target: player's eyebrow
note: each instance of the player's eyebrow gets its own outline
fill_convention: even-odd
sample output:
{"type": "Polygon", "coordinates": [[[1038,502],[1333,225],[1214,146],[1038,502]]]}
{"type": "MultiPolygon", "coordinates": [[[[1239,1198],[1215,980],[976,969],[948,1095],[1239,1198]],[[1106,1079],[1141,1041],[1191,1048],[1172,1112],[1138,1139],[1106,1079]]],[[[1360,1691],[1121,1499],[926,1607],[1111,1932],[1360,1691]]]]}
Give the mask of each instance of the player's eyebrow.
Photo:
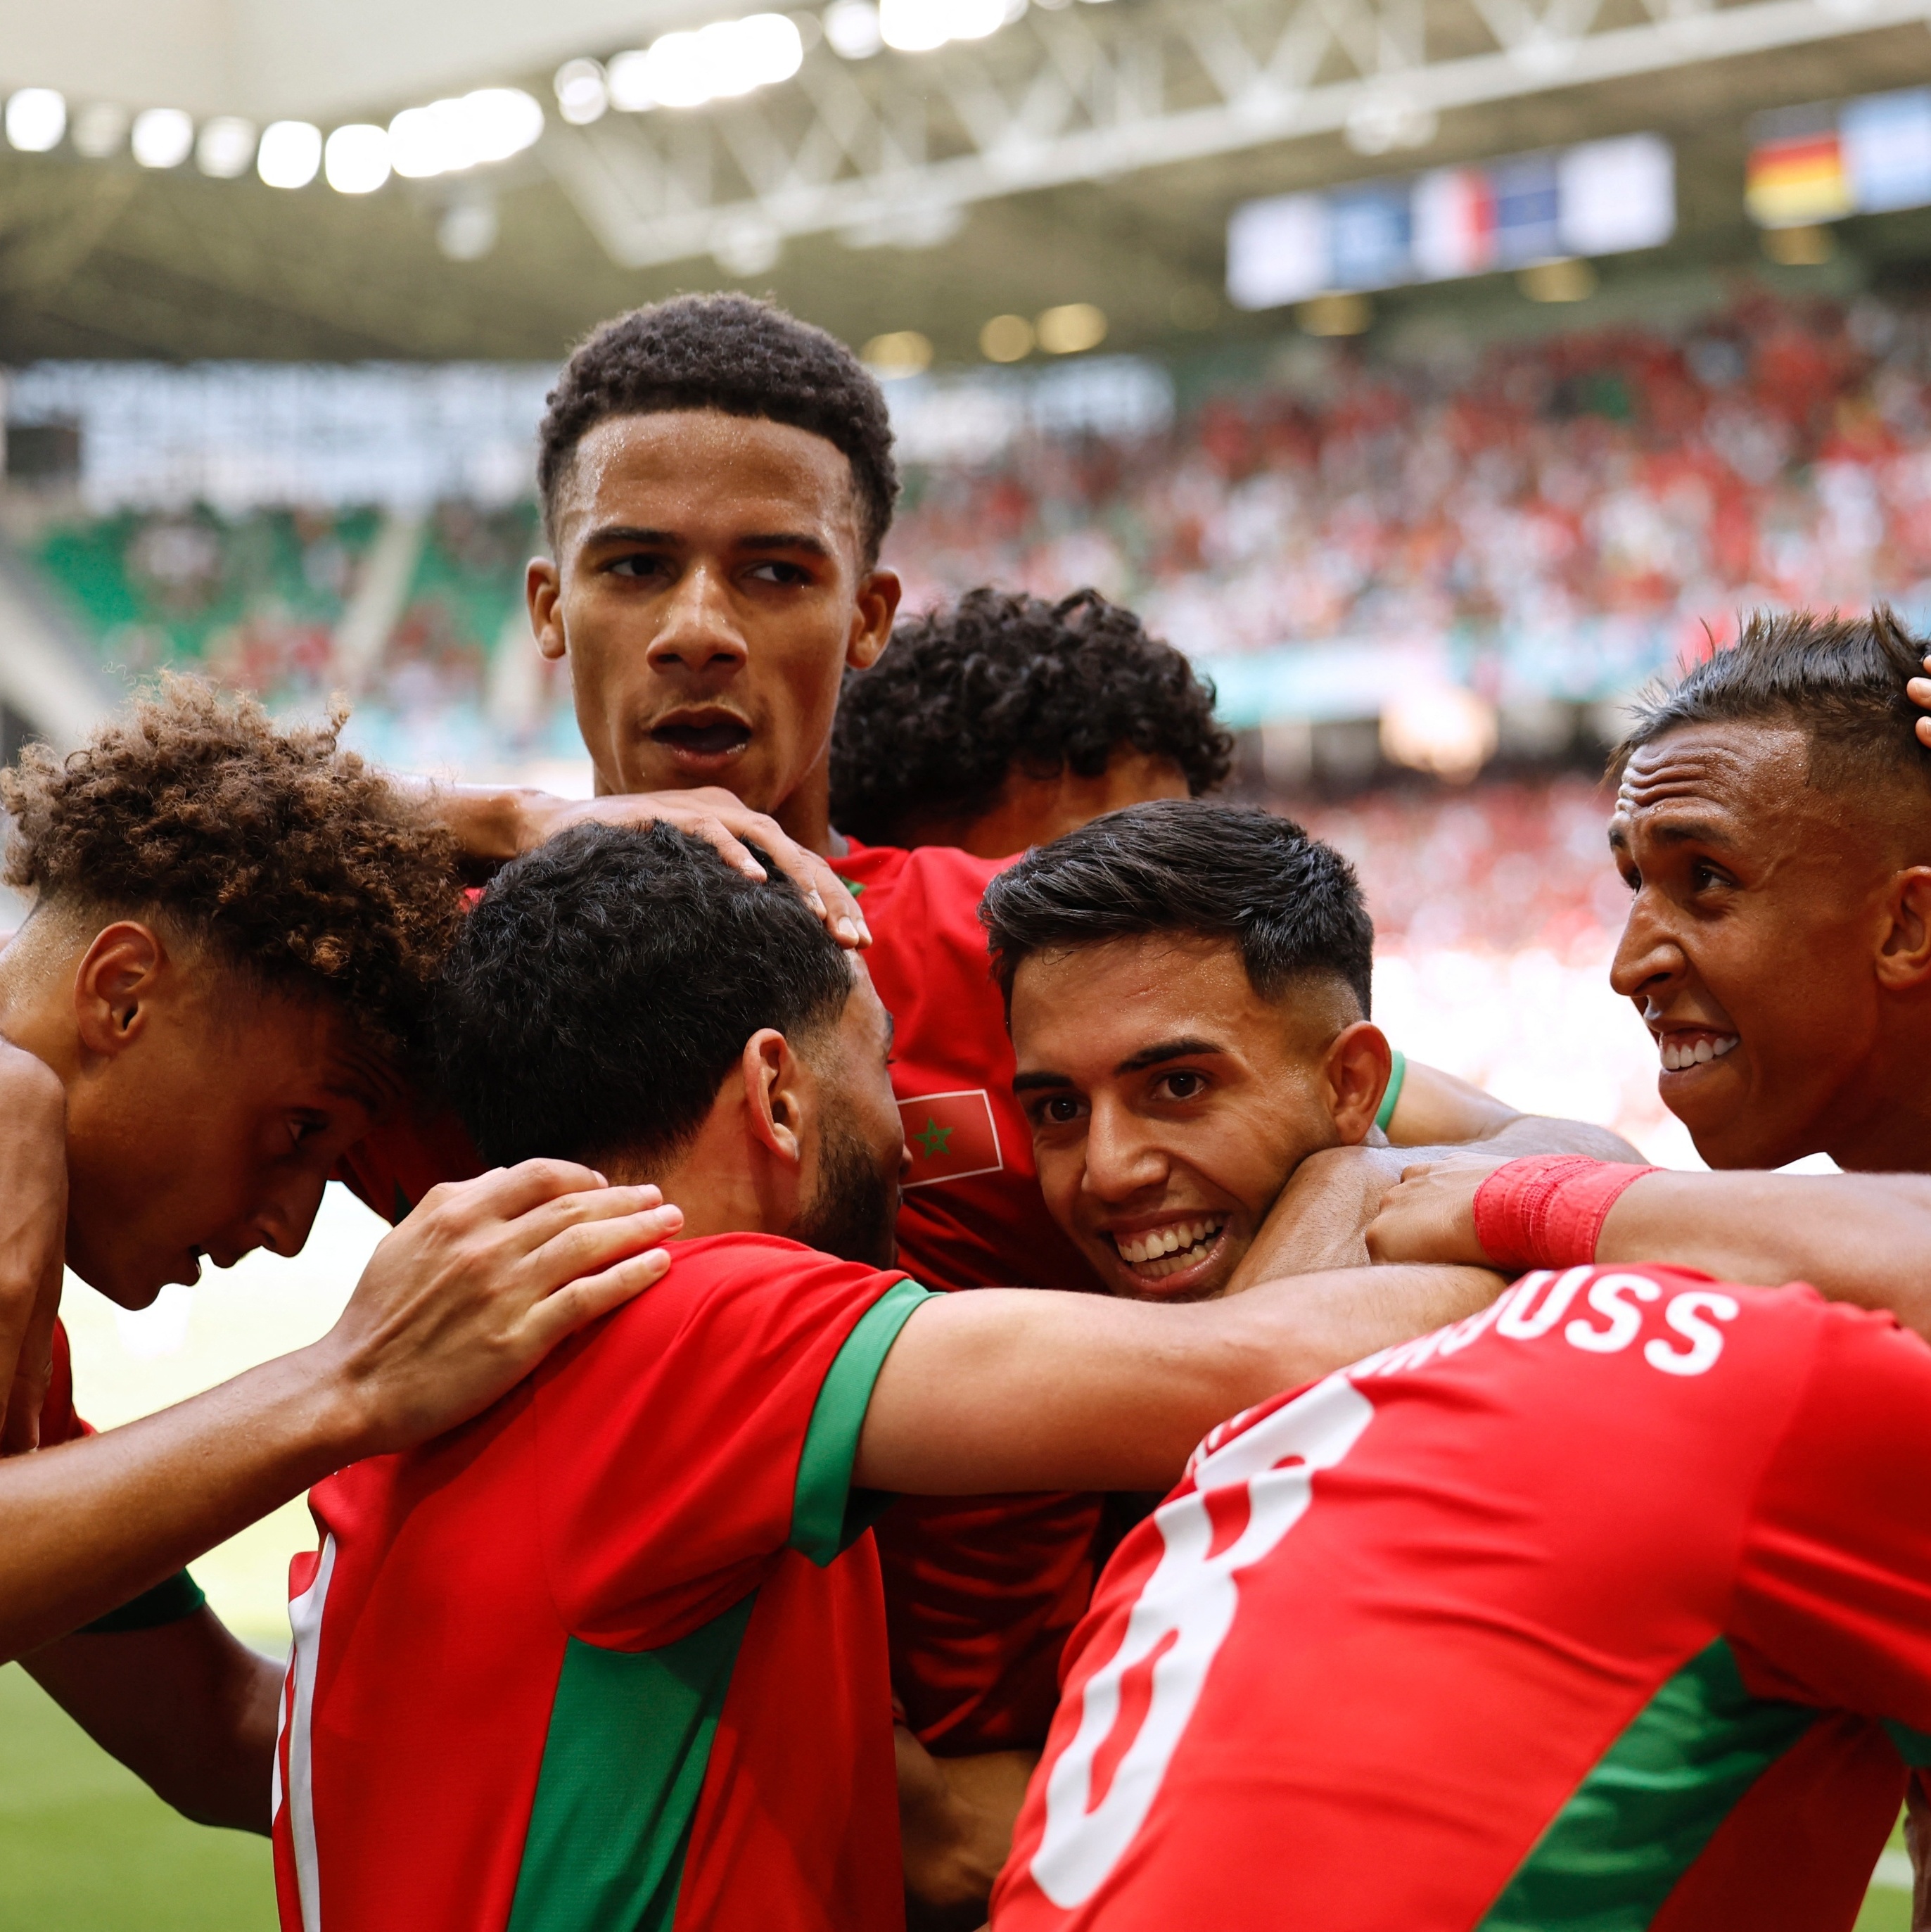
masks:
{"type": "Polygon", "coordinates": [[[820,558],[830,559],[832,550],[820,538],[808,533],[781,532],[769,533],[753,533],[735,538],[733,548],[745,550],[784,549],[798,550],[820,558]]]}
{"type": "Polygon", "coordinates": [[[589,532],[582,541],[585,548],[598,545],[623,544],[658,548],[676,547],[680,541],[673,532],[660,530],[619,524],[601,526],[589,532]]]}
{"type": "Polygon", "coordinates": [[[1074,1083],[1069,1076],[1045,1070],[1016,1073],[1012,1084],[1015,1093],[1033,1090],[1065,1089],[1072,1088],[1074,1083]]]}
{"type": "Polygon", "coordinates": [[[1153,1045],[1120,1062],[1114,1070],[1117,1075],[1141,1071],[1175,1058],[1225,1055],[1228,1049],[1209,1040],[1192,1036],[1183,1037],[1153,1045]]]}

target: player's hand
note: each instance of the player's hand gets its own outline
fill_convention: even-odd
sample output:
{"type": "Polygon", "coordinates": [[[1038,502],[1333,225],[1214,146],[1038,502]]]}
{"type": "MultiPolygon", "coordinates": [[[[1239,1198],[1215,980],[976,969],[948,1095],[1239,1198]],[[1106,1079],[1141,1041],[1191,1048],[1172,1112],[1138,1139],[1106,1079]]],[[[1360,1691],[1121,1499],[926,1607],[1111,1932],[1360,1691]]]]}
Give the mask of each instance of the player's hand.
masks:
{"type": "Polygon", "coordinates": [[[1366,1266],[1369,1258],[1363,1238],[1367,1226],[1411,1154],[1363,1144],[1323,1150],[1303,1159],[1277,1198],[1228,1286],[1229,1293],[1285,1276],[1366,1266]]]}
{"type": "Polygon", "coordinates": [[[1483,1181],[1505,1160],[1462,1155],[1404,1167],[1398,1184],[1390,1189],[1366,1232],[1369,1255],[1374,1262],[1453,1263],[1494,1266],[1477,1236],[1474,1210],[1474,1196],[1483,1181]]]}
{"type": "Polygon", "coordinates": [[[766,870],[743,842],[754,840],[794,884],[835,939],[849,948],[862,948],[871,944],[871,935],[856,898],[824,859],[792,840],[773,818],[746,807],[734,794],[721,788],[704,787],[678,791],[609,796],[586,800],[564,800],[543,794],[529,794],[522,802],[524,829],[520,850],[542,843],[571,825],[589,821],[640,827],[661,821],[711,844],[732,866],[753,879],[764,880],[766,870]]]}
{"type": "Polygon", "coordinates": [[[466,1420],[506,1393],[568,1335],[632,1298],[661,1277],[671,1263],[661,1243],[681,1229],[683,1215],[652,1186],[613,1186],[592,1170],[568,1162],[534,1160],[463,1183],[439,1185],[379,1244],[337,1327],[317,1346],[325,1374],[349,1402],[355,1456],[404,1449],[466,1420]]]}
{"type": "MultiPolygon", "coordinates": [[[[1912,678],[1907,682],[1906,690],[1908,697],[1922,710],[1931,712],[1931,675],[1912,678]]],[[[1916,734],[1920,742],[1931,747],[1931,716],[1920,717],[1915,722],[1916,734]]],[[[1924,670],[1931,674],[1931,656],[1924,660],[1924,670]]]]}
{"type": "Polygon", "coordinates": [[[67,1204],[64,1093],[59,1079],[41,1060],[4,1041],[0,1041],[0,1400],[4,1400],[4,1421],[0,1421],[0,1448],[11,1454],[37,1448],[40,1414],[51,1373],[52,1336],[60,1302],[67,1204]]]}

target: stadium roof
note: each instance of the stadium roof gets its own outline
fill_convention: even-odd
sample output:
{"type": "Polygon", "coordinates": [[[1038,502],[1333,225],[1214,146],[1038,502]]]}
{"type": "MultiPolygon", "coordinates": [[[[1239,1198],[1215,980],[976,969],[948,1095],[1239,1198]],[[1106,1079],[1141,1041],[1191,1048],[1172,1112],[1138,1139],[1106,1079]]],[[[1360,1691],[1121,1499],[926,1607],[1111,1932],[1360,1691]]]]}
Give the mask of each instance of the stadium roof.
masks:
{"type": "Polygon", "coordinates": [[[386,122],[397,110],[474,86],[520,85],[548,110],[541,140],[502,164],[354,196],[137,166],[127,153],[85,159],[69,136],[46,154],[0,150],[0,362],[52,356],[552,358],[596,318],[677,288],[734,284],[769,292],[856,343],[888,330],[921,330],[945,359],[976,360],[978,328],[991,315],[1082,301],[1105,311],[1110,349],[1280,328],[1280,317],[1236,316],[1220,298],[1226,215],[1245,196],[1647,128],[1676,142],[1682,207],[1674,260],[1698,270],[1755,256],[1741,212],[1744,128],[1750,110],[1931,79],[1931,39],[1917,0],[1047,0],[982,42],[844,61],[823,43],[816,13],[794,12],[809,44],[797,79],[735,100],[565,124],[550,88],[559,60],[643,45],[659,33],[750,10],[704,0],[557,0],[541,9],[495,0],[71,0],[62,8],[0,4],[0,87],[58,87],[73,105],[173,106],[191,115],[386,122]]]}

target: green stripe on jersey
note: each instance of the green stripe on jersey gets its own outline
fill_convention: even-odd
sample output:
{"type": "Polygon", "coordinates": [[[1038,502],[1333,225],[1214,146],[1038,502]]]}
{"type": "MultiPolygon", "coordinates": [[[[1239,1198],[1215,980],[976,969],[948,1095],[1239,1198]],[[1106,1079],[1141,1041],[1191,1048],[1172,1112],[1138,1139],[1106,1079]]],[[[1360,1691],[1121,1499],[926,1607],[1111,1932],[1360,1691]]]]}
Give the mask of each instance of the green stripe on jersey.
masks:
{"type": "Polygon", "coordinates": [[[653,1651],[620,1653],[568,1639],[557,1688],[507,1932],[668,1932],[674,1916],[686,1846],[735,1660],[757,1597],[755,1592],[682,1640],[653,1651]]]}
{"type": "Polygon", "coordinates": [[[1728,1643],[1720,1638],[1665,1682],[1556,1814],[1477,1932],[1642,1932],[1757,1778],[1808,1730],[1819,1714],[1804,1706],[1754,1698],[1745,1688],[1728,1643]]]}
{"type": "Polygon", "coordinates": [[[859,1438],[877,1374],[904,1323],[931,1292],[907,1277],[897,1281],[863,1316],[845,1340],[826,1377],[814,1408],[796,1476],[790,1545],[822,1568],[832,1562],[866,1525],[850,1520],[850,1486],[859,1438]]]}
{"type": "Polygon", "coordinates": [[[1396,1112],[1405,1082],[1407,1064],[1405,1054],[1398,1048],[1392,1052],[1391,1072],[1373,1124],[1385,1134],[1396,1112]]]}
{"type": "Polygon", "coordinates": [[[1931,1734],[1917,1731],[1894,1720],[1885,1720],[1884,1727],[1907,1765],[1915,1768],[1931,1767],[1931,1734]]]}

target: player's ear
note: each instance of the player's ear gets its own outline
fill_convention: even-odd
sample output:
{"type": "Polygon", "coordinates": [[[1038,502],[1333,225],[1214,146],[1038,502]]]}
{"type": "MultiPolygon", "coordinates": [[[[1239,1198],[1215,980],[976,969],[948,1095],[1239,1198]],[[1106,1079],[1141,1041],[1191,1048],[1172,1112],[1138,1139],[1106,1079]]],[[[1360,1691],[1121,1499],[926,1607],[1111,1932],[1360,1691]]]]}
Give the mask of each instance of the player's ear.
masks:
{"type": "Polygon", "coordinates": [[[866,670],[877,662],[890,641],[892,625],[902,592],[901,581],[895,571],[875,568],[862,576],[857,590],[846,659],[849,668],[866,670]]]}
{"type": "Polygon", "coordinates": [[[529,560],[526,570],[526,600],[532,632],[540,653],[547,658],[559,662],[565,656],[566,645],[560,607],[560,574],[556,562],[541,556],[529,560]]]}
{"type": "Polygon", "coordinates": [[[81,958],[73,980],[73,1004],[77,1033],[85,1052],[114,1056],[136,1042],[145,1032],[151,1008],[171,964],[166,946],[153,928],[139,921],[117,921],[100,932],[81,958]]]}
{"type": "Polygon", "coordinates": [[[1379,1028],[1369,1022],[1358,1022],[1344,1028],[1327,1048],[1323,1064],[1324,1089],[1340,1144],[1357,1144],[1365,1140],[1372,1129],[1392,1070],[1392,1051],[1379,1028]]]}
{"type": "Polygon", "coordinates": [[[1914,991],[1931,982],[1931,867],[1918,866],[1904,869],[1893,877],[1888,890],[1886,926],[1876,963],[1879,986],[1894,992],[1914,991]]]}
{"type": "Polygon", "coordinates": [[[763,1028],[747,1040],[741,1060],[749,1130],[754,1140],[782,1164],[795,1169],[802,1168],[808,1079],[805,1070],[784,1035],[775,1029],[763,1028]]]}

